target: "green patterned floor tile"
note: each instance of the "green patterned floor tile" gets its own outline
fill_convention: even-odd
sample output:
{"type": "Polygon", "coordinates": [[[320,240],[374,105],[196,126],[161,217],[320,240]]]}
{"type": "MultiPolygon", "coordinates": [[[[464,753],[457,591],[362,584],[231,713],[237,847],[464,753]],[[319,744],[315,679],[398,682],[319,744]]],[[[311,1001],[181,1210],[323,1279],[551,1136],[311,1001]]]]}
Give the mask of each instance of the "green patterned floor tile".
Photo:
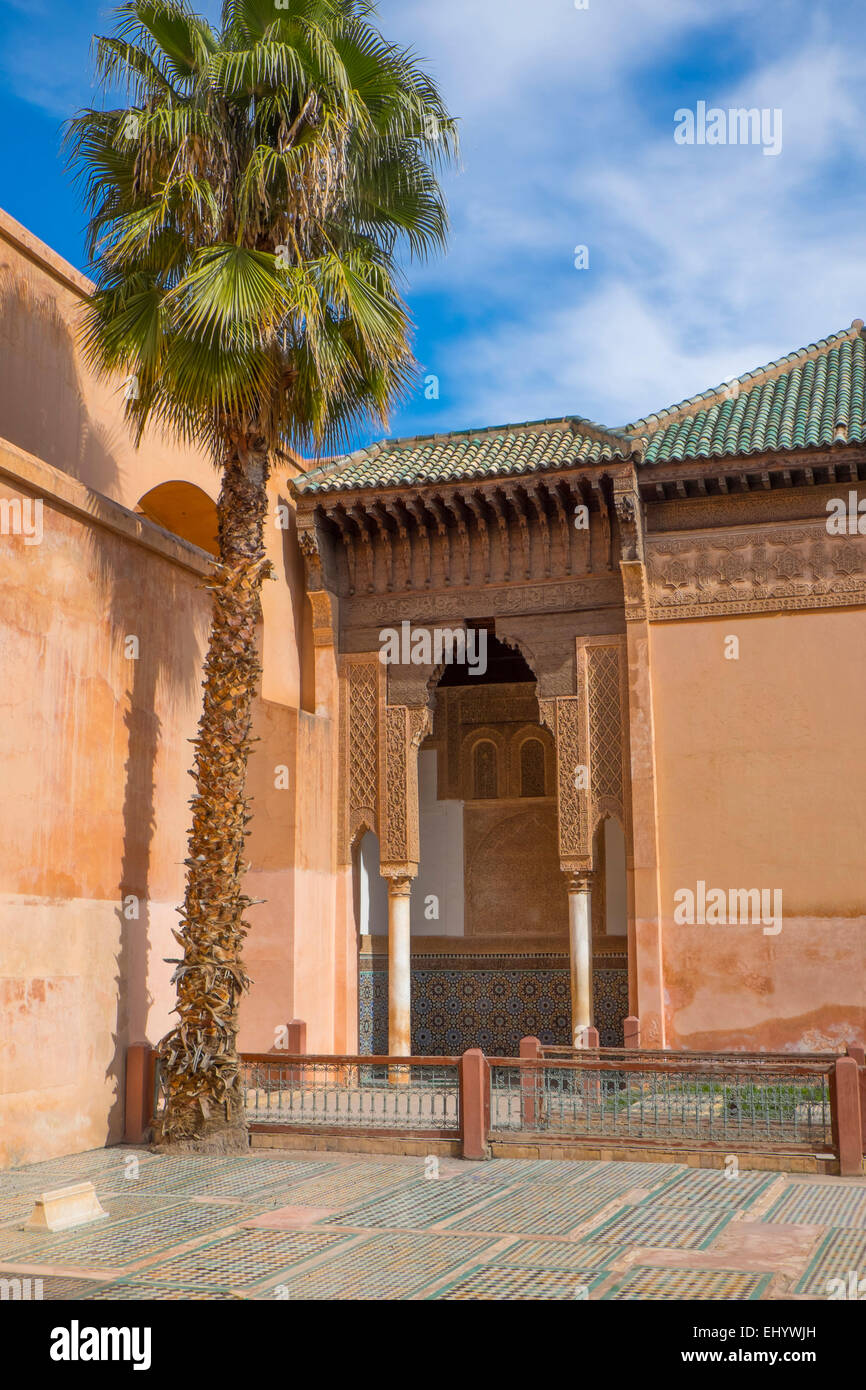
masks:
{"type": "Polygon", "coordinates": [[[697,1300],[755,1300],[760,1298],[772,1278],[771,1274],[724,1270],[696,1270],[661,1268],[637,1264],[603,1294],[603,1300],[647,1300],[668,1301],[697,1300]]]}
{"type": "Polygon", "coordinates": [[[613,1215],[600,1225],[586,1232],[587,1239],[596,1239],[605,1243],[665,1248],[696,1249],[706,1248],[731,1219],[731,1214],[699,1209],[692,1211],[685,1207],[663,1207],[651,1204],[642,1204],[613,1215]]]}
{"type": "Polygon", "coordinates": [[[506,1301],[561,1301],[586,1300],[593,1283],[598,1282],[598,1275],[593,1271],[555,1269],[523,1268],[492,1263],[478,1266],[461,1274],[451,1283],[440,1288],[426,1297],[431,1301],[461,1300],[506,1301]]]}
{"type": "Polygon", "coordinates": [[[193,1286],[124,1280],[105,1284],[81,1297],[83,1301],[245,1301],[241,1293],[228,1293],[215,1289],[204,1289],[193,1286]]]}
{"type": "Polygon", "coordinates": [[[422,1176],[410,1183],[403,1183],[399,1188],[376,1199],[356,1205],[328,1219],[323,1225],[334,1226],[384,1227],[424,1230],[450,1216],[466,1224],[472,1223],[465,1215],[466,1210],[484,1199],[489,1190],[488,1183],[480,1183],[472,1176],[424,1180],[422,1176]]]}
{"type": "Polygon", "coordinates": [[[147,1150],[113,1147],[108,1149],[100,1149],[12,1169],[0,1173],[0,1197],[26,1192],[38,1192],[89,1180],[96,1183],[112,1172],[123,1172],[127,1157],[135,1157],[141,1168],[158,1160],[147,1150]]]}
{"type": "Polygon", "coordinates": [[[365,1167],[351,1172],[324,1175],[280,1189],[275,1195],[279,1197],[281,1204],[338,1208],[356,1204],[360,1205],[402,1188],[419,1186],[424,1180],[420,1169],[411,1174],[405,1169],[376,1172],[365,1167]]]}
{"type": "Polygon", "coordinates": [[[89,1293],[102,1287],[99,1280],[52,1275],[36,1276],[17,1275],[9,1273],[0,1273],[0,1286],[9,1292],[0,1294],[0,1299],[16,1299],[20,1297],[28,1301],[73,1301],[86,1297],[89,1293]]]}
{"type": "Polygon", "coordinates": [[[267,1280],[271,1282],[283,1273],[291,1273],[294,1268],[310,1258],[344,1246],[352,1237],[321,1231],[278,1232],[267,1230],[246,1230],[236,1232],[189,1251],[160,1260],[148,1269],[137,1271],[136,1281],[213,1287],[228,1290],[245,1290],[267,1280]]]}
{"type": "Polygon", "coordinates": [[[837,1186],[824,1183],[797,1182],[791,1184],[761,1220],[772,1223],[801,1224],[866,1231],[866,1187],[837,1186]]]}
{"type": "Polygon", "coordinates": [[[404,1299],[422,1290],[436,1280],[482,1252],[491,1243],[487,1237],[451,1236],[423,1233],[391,1233],[373,1237],[338,1252],[317,1268],[284,1277],[274,1289],[275,1295],[295,1300],[361,1300],[404,1299]]]}
{"type": "Polygon", "coordinates": [[[76,1231],[40,1237],[28,1247],[19,1244],[11,1254],[6,1252],[5,1231],[0,1233],[0,1258],[39,1265],[50,1265],[121,1268],[160,1250],[206,1234],[213,1230],[234,1225],[256,1214],[257,1208],[189,1203],[167,1209],[158,1214],[126,1219],[116,1223],[96,1222],[76,1231]]]}
{"type": "Polygon", "coordinates": [[[838,1284],[835,1291],[830,1281],[843,1281],[843,1290],[847,1291],[852,1272],[856,1275],[857,1281],[866,1280],[866,1233],[848,1229],[836,1229],[830,1231],[824,1238],[806,1271],[795,1288],[795,1292],[829,1298],[834,1291],[838,1293],[838,1284]]]}
{"type": "Polygon", "coordinates": [[[778,1174],[747,1170],[741,1170],[736,1177],[727,1178],[723,1169],[693,1169],[646,1199],[644,1204],[697,1207],[707,1210],[715,1208],[732,1211],[747,1208],[778,1178],[778,1174]]]}
{"type": "Polygon", "coordinates": [[[529,1184],[491,1197],[470,1214],[463,1213],[446,1223],[450,1227],[457,1225],[469,1230],[488,1232],[565,1235],[601,1210],[612,1199],[601,1192],[577,1188],[529,1184]]]}
{"type": "Polygon", "coordinates": [[[20,1193],[15,1195],[0,1196],[0,1226],[19,1224],[28,1218],[33,1209],[35,1196],[31,1193],[20,1193]]]}
{"type": "Polygon", "coordinates": [[[529,1239],[517,1241],[504,1250],[500,1249],[490,1257],[492,1263],[523,1268],[571,1270],[575,1269],[600,1271],[604,1269],[623,1253],[622,1248],[597,1242],[542,1241],[529,1239]]]}
{"type": "Polygon", "coordinates": [[[224,1157],[205,1157],[195,1156],[173,1157],[158,1156],[153,1163],[140,1166],[137,1175],[125,1168],[121,1168],[105,1175],[96,1182],[97,1192],[125,1191],[134,1186],[137,1191],[150,1191],[162,1193],[185,1193],[197,1183],[201,1188],[221,1177],[228,1177],[234,1172],[236,1164],[224,1157]]]}

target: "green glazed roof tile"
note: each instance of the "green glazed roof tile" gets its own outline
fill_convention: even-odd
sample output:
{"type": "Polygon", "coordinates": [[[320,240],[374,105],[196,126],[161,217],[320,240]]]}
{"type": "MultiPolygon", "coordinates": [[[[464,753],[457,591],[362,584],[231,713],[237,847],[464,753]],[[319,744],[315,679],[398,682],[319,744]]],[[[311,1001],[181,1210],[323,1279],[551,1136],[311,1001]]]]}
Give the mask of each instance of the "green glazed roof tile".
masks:
{"type": "Polygon", "coordinates": [[[835,442],[841,426],[849,443],[864,443],[864,399],[866,352],[859,319],[851,328],[744,375],[731,382],[625,427],[622,432],[631,437],[641,435],[648,440],[643,463],[658,464],[697,458],[741,456],[775,450],[830,446],[835,442]]]}
{"type": "Polygon", "coordinates": [[[644,465],[723,457],[740,457],[769,451],[827,447],[837,441],[840,430],[848,443],[866,443],[866,346],[862,321],[856,319],[850,328],[798,350],[736,379],[618,429],[608,429],[577,416],[417,438],[386,440],[314,468],[294,483],[299,492],[315,493],[514,478],[558,468],[623,459],[642,452],[644,465]]]}
{"type": "Polygon", "coordinates": [[[384,441],[313,469],[295,483],[298,490],[307,493],[457,482],[474,479],[517,477],[573,464],[627,458],[635,447],[631,441],[578,418],[565,418],[436,436],[384,441]]]}

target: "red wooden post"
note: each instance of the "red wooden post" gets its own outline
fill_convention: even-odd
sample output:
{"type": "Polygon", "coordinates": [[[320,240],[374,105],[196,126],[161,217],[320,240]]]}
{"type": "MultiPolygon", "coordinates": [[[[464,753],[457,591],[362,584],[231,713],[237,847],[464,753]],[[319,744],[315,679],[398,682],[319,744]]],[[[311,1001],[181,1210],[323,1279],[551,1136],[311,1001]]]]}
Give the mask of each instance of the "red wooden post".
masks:
{"type": "MultiPolygon", "coordinates": [[[[306,1037],[307,1030],[305,1021],[298,1019],[292,1019],[287,1026],[287,1040],[286,1049],[289,1055],[306,1055],[307,1047],[306,1037]]],[[[301,1087],[304,1083],[304,1072],[302,1068],[291,1068],[287,1073],[287,1084],[293,1087],[301,1087]]]]}
{"type": "MultiPolygon", "coordinates": [[[[536,1128],[541,1112],[542,1079],[543,1073],[540,1067],[532,1066],[521,1070],[521,1125],[523,1129],[532,1130],[536,1128]]],[[[541,1064],[543,1057],[542,1045],[537,1037],[531,1036],[520,1039],[519,1050],[520,1058],[541,1064]]]]}
{"type": "Polygon", "coordinates": [[[638,1016],[629,1016],[624,1019],[624,1047],[627,1049],[640,1049],[640,1022],[638,1016]]]}
{"type": "Polygon", "coordinates": [[[481,1049],[475,1048],[462,1053],[459,1066],[461,1135],[462,1139],[462,1155],[464,1159],[479,1160],[489,1158],[488,1141],[490,1114],[490,1067],[481,1049]]]}
{"type": "Polygon", "coordinates": [[[853,1056],[837,1058],[834,1067],[832,1094],[833,1112],[833,1134],[837,1147],[841,1176],[860,1176],[862,1169],[862,1155],[863,1147],[861,1127],[859,1071],[857,1062],[853,1056]]]}
{"type": "Polygon", "coordinates": [[[866,1152],[866,1048],[860,1045],[850,1044],[847,1047],[847,1055],[856,1059],[859,1070],[859,1086],[861,1121],[861,1131],[864,1155],[866,1152]]]}
{"type": "Polygon", "coordinates": [[[156,1056],[154,1050],[149,1043],[128,1045],[126,1055],[125,1078],[124,1142],[137,1144],[143,1142],[151,1126],[153,1115],[153,1092],[156,1056]]]}
{"type": "MultiPolygon", "coordinates": [[[[601,1098],[601,1076],[599,1071],[586,1074],[584,1088],[584,1098],[587,1105],[599,1105],[601,1098]]],[[[594,1026],[590,1026],[585,1030],[583,1046],[586,1050],[599,1049],[599,1032],[594,1026]]]]}

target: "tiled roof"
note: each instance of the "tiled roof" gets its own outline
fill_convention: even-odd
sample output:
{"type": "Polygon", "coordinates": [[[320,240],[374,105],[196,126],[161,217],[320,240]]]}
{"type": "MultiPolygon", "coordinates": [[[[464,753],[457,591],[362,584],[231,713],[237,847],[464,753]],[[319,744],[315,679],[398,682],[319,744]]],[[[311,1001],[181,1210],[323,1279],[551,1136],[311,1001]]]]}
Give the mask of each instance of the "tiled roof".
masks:
{"type": "Polygon", "coordinates": [[[396,487],[499,477],[513,477],[581,463],[628,457],[632,449],[629,441],[577,417],[398,440],[386,440],[310,471],[304,478],[296,480],[296,488],[307,493],[374,487],[396,487]]]}
{"type": "Polygon", "coordinates": [[[866,443],[866,347],[861,319],[850,327],[724,384],[618,429],[607,429],[577,416],[430,436],[383,441],[310,470],[294,484],[299,491],[309,493],[410,486],[521,476],[577,464],[626,459],[635,452],[646,465],[715,457],[735,457],[764,452],[827,446],[839,441],[866,443]]]}
{"type": "Polygon", "coordinates": [[[768,451],[828,446],[841,435],[846,442],[861,443],[866,439],[866,346],[862,333],[863,323],[856,320],[852,327],[664,411],[624,427],[623,432],[632,438],[644,437],[647,441],[643,462],[649,464],[700,458],[748,455],[768,451]]]}

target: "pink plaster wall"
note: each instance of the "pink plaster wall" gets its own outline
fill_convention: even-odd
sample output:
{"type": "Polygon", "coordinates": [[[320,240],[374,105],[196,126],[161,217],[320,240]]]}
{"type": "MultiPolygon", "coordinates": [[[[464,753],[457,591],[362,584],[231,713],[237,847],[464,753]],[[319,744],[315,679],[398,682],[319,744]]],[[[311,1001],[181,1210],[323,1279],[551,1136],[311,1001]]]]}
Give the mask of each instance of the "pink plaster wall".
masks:
{"type": "MultiPolygon", "coordinates": [[[[199,662],[207,624],[207,599],[200,586],[204,563],[156,531],[160,552],[45,498],[42,543],[28,547],[18,535],[0,537],[0,657],[5,675],[0,690],[0,762],[4,770],[0,807],[0,1038],[0,1163],[18,1162],[102,1144],[121,1135],[123,1058],[126,1043],[165,1031],[170,1000],[164,956],[175,954],[170,929],[182,888],[181,862],[187,816],[189,744],[197,719],[199,662]],[[138,659],[126,655],[130,636],[138,640],[138,659]]],[[[0,473],[0,496],[26,495],[0,473]]],[[[0,447],[0,466],[15,465],[15,456],[0,447]]]]}
{"type": "MultiPolygon", "coordinates": [[[[76,348],[75,327],[87,281],[0,212],[0,497],[43,497],[43,544],[26,547],[21,537],[0,536],[0,635],[3,787],[0,793],[0,1166],[81,1150],[121,1137],[123,1056],[129,1041],[157,1041],[170,1025],[174,994],[165,958],[179,954],[172,932],[183,893],[183,866],[189,815],[191,747],[200,711],[201,662],[209,620],[206,558],[132,512],[141,496],[160,483],[184,478],[216,498],[218,479],[207,458],[149,435],[135,451],[123,421],[119,384],[94,382],[76,348]],[[138,919],[125,920],[121,902],[132,893],[142,901],[138,919]],[[139,637],[139,660],[124,656],[124,637],[139,637]]],[[[345,941],[345,891],[335,867],[337,685],[332,661],[316,685],[311,621],[292,516],[287,530],[277,524],[277,502],[288,500],[287,478],[273,478],[266,541],[275,572],[263,596],[263,683],[255,714],[256,749],[249,774],[254,803],[247,892],[268,901],[251,908],[246,962],[254,983],[241,1009],[241,1046],[270,1051],[276,1026],[297,1016],[307,1019],[309,1044],[325,1051],[344,1045],[355,960],[345,941]],[[275,787],[276,766],[288,767],[289,790],[275,787]]]]}
{"type": "Polygon", "coordinates": [[[651,658],[658,808],[659,880],[667,1044],[672,1047],[773,1050],[837,1048],[866,1034],[866,805],[861,774],[866,762],[866,726],[860,716],[866,684],[866,610],[833,610],[658,624],[651,627],[651,658]],[[765,934],[761,925],[679,925],[673,921],[675,891],[694,888],[700,878],[710,887],[781,889],[783,927],[777,935],[765,934]],[[724,659],[726,637],[739,637],[739,660],[724,659]]]}

